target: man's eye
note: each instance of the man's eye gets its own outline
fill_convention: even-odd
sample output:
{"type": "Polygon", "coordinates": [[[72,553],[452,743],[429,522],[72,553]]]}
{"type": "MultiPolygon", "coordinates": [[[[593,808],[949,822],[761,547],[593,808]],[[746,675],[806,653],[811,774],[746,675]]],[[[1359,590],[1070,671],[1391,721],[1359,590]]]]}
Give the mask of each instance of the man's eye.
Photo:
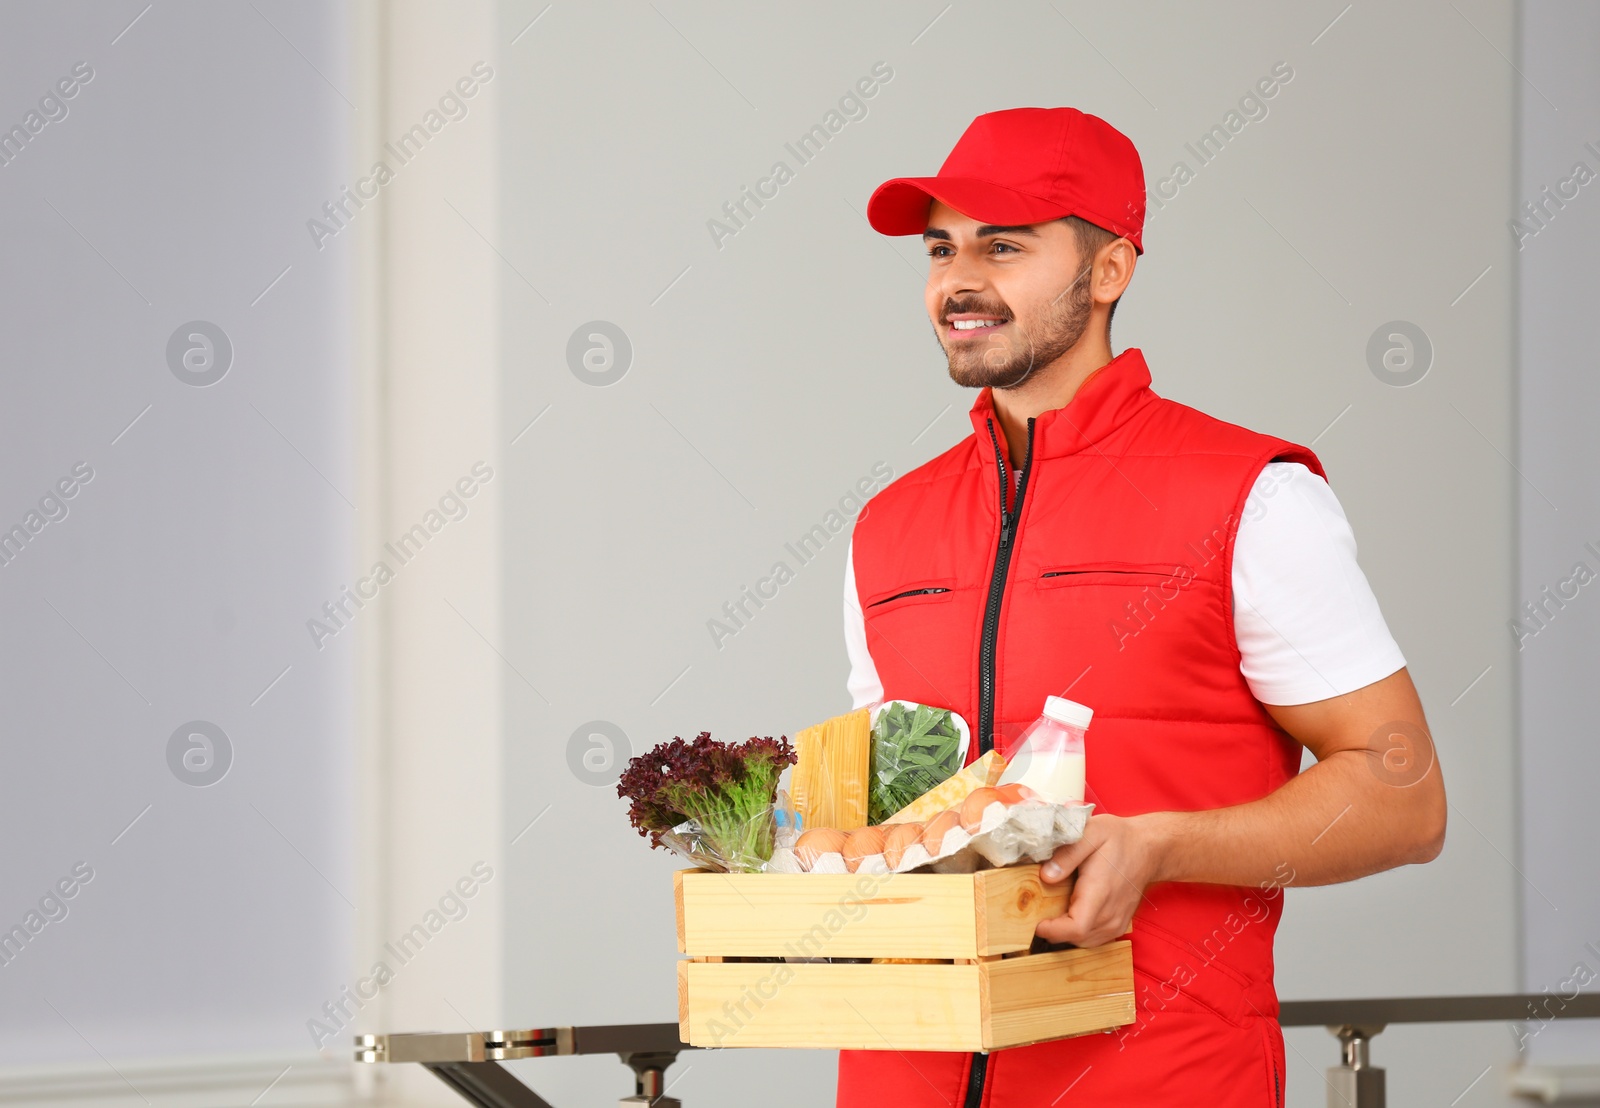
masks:
{"type": "MultiPolygon", "coordinates": [[[[939,253],[942,251],[950,250],[949,244],[938,244],[925,251],[929,257],[941,257],[946,255],[939,253]]],[[[994,249],[998,250],[1003,249],[1009,252],[1018,252],[1018,248],[1012,244],[1001,242],[992,243],[994,249]]]]}

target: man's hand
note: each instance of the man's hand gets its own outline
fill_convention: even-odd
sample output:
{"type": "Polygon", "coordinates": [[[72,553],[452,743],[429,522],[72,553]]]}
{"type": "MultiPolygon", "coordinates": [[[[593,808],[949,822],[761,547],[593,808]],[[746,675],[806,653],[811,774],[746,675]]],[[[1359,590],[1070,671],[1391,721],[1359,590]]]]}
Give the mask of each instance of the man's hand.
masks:
{"type": "Polygon", "coordinates": [[[1062,882],[1076,870],[1077,877],[1065,915],[1039,922],[1035,933],[1051,942],[1069,942],[1081,947],[1099,946],[1127,934],[1146,887],[1154,880],[1159,868],[1158,843],[1150,823],[1141,816],[1123,817],[1097,813],[1089,818],[1081,841],[1058,848],[1041,869],[1041,879],[1052,884],[1062,882]]]}

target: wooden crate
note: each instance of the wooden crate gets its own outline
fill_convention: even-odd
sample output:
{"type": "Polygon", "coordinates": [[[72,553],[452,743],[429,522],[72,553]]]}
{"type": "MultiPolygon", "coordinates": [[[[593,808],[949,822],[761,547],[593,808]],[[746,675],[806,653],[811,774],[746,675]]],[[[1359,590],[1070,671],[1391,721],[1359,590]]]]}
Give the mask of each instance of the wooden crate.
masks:
{"type": "Polygon", "coordinates": [[[1135,1020],[1130,943],[1121,940],[1102,947],[1029,954],[1037,921],[1063,912],[1068,888],[1043,884],[1036,864],[961,875],[718,874],[689,870],[674,877],[679,950],[690,957],[679,964],[680,1037],[697,1046],[974,1051],[997,1049],[1119,1027],[1135,1020]],[[866,964],[745,960],[771,957],[929,959],[934,962],[866,964]]]}

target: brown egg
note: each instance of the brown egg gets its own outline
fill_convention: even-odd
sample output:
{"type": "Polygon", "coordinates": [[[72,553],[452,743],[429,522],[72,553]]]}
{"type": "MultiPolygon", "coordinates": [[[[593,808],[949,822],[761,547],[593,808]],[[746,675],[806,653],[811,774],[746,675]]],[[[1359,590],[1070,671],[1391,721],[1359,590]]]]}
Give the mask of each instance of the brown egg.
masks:
{"type": "Polygon", "coordinates": [[[970,835],[979,832],[985,808],[999,799],[998,789],[990,787],[980,787],[967,796],[961,806],[961,825],[970,835]]]}
{"type": "Polygon", "coordinates": [[[883,852],[886,865],[891,871],[898,868],[906,850],[921,840],[924,830],[924,824],[909,822],[887,825],[883,852]]]}
{"type": "Polygon", "coordinates": [[[820,856],[830,853],[841,853],[846,840],[845,832],[830,828],[815,828],[802,833],[796,843],[795,852],[800,865],[806,870],[810,870],[820,856]]]}
{"type": "Polygon", "coordinates": [[[885,831],[881,826],[865,826],[850,832],[844,844],[842,852],[847,869],[852,873],[856,872],[862,860],[869,855],[884,853],[885,831]]]}
{"type": "Polygon", "coordinates": [[[921,841],[931,856],[940,855],[942,843],[948,831],[960,825],[960,809],[953,808],[939,813],[928,822],[921,841]]]}
{"type": "Polygon", "coordinates": [[[1027,786],[1020,781],[995,787],[996,799],[1008,807],[1015,804],[1034,798],[1037,794],[1027,786]]]}

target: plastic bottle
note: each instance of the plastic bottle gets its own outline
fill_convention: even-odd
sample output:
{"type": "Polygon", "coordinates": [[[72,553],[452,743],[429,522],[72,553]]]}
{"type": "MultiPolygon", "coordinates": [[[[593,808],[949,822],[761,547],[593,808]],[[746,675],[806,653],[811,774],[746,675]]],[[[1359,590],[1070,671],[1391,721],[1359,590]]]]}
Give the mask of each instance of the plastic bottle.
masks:
{"type": "Polygon", "coordinates": [[[1061,697],[1048,696],[1040,717],[1022,734],[1000,779],[1000,785],[1021,782],[1047,801],[1064,804],[1082,803],[1085,790],[1085,734],[1094,714],[1091,708],[1061,697]]]}

